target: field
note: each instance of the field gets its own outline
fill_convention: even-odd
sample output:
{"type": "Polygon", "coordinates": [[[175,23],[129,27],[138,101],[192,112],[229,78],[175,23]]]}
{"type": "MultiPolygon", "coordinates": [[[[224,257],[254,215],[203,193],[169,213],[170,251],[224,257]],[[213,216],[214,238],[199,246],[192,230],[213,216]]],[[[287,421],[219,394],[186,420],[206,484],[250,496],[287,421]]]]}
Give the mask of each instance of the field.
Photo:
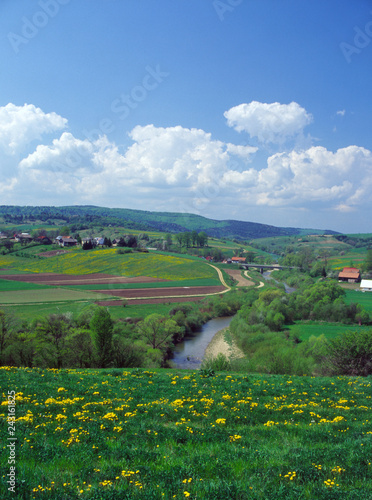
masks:
{"type": "Polygon", "coordinates": [[[133,307],[114,312],[115,318],[133,315],[137,316],[134,304],[154,304],[184,301],[196,301],[202,296],[221,292],[225,290],[215,269],[204,260],[187,256],[170,255],[159,253],[150,253],[118,254],[115,249],[104,249],[85,251],[74,249],[58,255],[48,253],[49,257],[37,257],[40,250],[37,246],[26,250],[17,255],[0,256],[0,264],[4,266],[0,271],[0,304],[9,307],[22,318],[31,319],[37,311],[31,306],[38,304],[44,315],[65,309],[71,310],[73,303],[80,303],[78,310],[90,303],[97,303],[111,307],[121,305],[123,298],[133,300],[133,307]]]}
{"type": "Polygon", "coordinates": [[[305,341],[309,340],[312,335],[316,337],[323,335],[329,340],[336,337],[342,333],[351,332],[361,329],[365,329],[370,330],[370,327],[364,326],[336,323],[323,322],[311,321],[296,322],[294,325],[288,325],[287,327],[291,334],[297,336],[300,340],[305,341]]]}
{"type": "Polygon", "coordinates": [[[5,439],[1,459],[1,499],[54,499],[63,500],[86,499],[117,500],[203,499],[207,500],[250,499],[286,500],[313,499],[367,500],[372,498],[372,434],[369,422],[372,409],[371,398],[371,378],[316,378],[281,376],[245,376],[229,373],[206,376],[202,371],[82,370],[44,370],[1,367],[0,382],[3,389],[1,419],[1,436],[5,439]],[[15,462],[15,493],[7,491],[10,466],[8,459],[15,462]],[[13,448],[7,447],[6,442],[16,444],[13,448]]]}

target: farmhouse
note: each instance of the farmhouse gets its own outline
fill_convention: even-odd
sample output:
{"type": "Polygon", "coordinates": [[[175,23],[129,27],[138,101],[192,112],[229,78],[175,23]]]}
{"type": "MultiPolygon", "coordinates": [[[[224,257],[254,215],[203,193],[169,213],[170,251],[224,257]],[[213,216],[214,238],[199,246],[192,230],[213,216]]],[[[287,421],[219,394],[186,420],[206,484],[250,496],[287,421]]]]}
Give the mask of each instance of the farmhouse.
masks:
{"type": "Polygon", "coordinates": [[[43,236],[38,236],[36,239],[36,241],[42,244],[47,245],[51,244],[52,242],[50,238],[46,236],[42,235],[43,236]]]}
{"type": "Polygon", "coordinates": [[[346,267],[339,273],[338,277],[338,281],[345,281],[351,283],[359,282],[361,277],[360,278],[360,273],[359,269],[350,267],[346,267]]]}
{"type": "Polygon", "coordinates": [[[56,241],[61,247],[67,247],[76,246],[78,241],[70,236],[57,236],[56,241]]]}
{"type": "Polygon", "coordinates": [[[361,282],[360,286],[360,290],[364,292],[365,291],[372,291],[372,280],[370,280],[362,279],[361,282]]]}
{"type": "Polygon", "coordinates": [[[28,243],[32,241],[34,241],[33,240],[32,236],[28,233],[19,233],[14,235],[14,239],[18,242],[24,243],[28,243]]]}
{"type": "Polygon", "coordinates": [[[246,258],[244,257],[232,257],[231,260],[232,263],[237,263],[239,264],[246,263],[246,258]]]}

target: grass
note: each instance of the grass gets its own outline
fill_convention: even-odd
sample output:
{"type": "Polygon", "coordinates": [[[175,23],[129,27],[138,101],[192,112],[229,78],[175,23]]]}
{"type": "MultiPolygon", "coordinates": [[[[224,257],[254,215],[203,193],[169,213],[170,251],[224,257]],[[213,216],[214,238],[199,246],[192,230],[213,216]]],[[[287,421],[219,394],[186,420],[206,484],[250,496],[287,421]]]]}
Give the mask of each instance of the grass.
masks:
{"type": "Polygon", "coordinates": [[[15,270],[40,273],[48,272],[83,275],[93,273],[106,273],[115,275],[134,276],[148,276],[171,280],[204,279],[216,279],[216,271],[207,265],[205,261],[185,256],[179,256],[157,253],[149,253],[117,254],[116,249],[102,249],[86,251],[76,249],[55,257],[43,258],[34,258],[18,257],[13,254],[0,257],[0,267],[12,266],[15,270]]]}
{"type": "MultiPolygon", "coordinates": [[[[356,303],[360,304],[372,317],[372,292],[359,292],[361,291],[356,292],[353,290],[346,290],[345,302],[350,303],[356,303]]],[[[357,284],[357,285],[359,289],[359,284],[357,284]]]]}
{"type": "Polygon", "coordinates": [[[208,286],[217,286],[222,284],[218,279],[211,279],[195,279],[174,281],[158,282],[139,283],[111,284],[104,284],[96,285],[98,284],[76,285],[68,285],[68,288],[76,290],[100,290],[123,289],[135,289],[158,288],[179,287],[208,286]]]}
{"type": "Polygon", "coordinates": [[[53,288],[47,285],[39,284],[8,280],[0,279],[0,304],[1,302],[1,292],[5,292],[25,290],[35,290],[50,289],[53,288]]]}
{"type": "Polygon", "coordinates": [[[297,336],[300,340],[305,341],[309,340],[311,336],[317,337],[323,335],[328,339],[332,339],[345,332],[359,330],[360,328],[365,329],[370,329],[370,327],[364,326],[343,324],[339,323],[320,322],[314,321],[306,321],[302,322],[297,322],[292,325],[287,325],[287,328],[291,334],[297,336]]]}
{"type": "Polygon", "coordinates": [[[37,303],[60,302],[64,302],[68,301],[70,302],[92,300],[107,300],[111,298],[109,295],[85,291],[76,291],[63,288],[54,288],[50,287],[50,289],[44,289],[38,290],[36,294],[34,290],[27,290],[11,291],[0,295],[0,304],[3,305],[37,303]]]}
{"type": "Polygon", "coordinates": [[[200,371],[86,370],[61,370],[19,369],[4,367],[0,370],[0,384],[4,389],[1,410],[1,432],[3,437],[15,437],[16,475],[15,494],[7,491],[10,451],[4,441],[1,459],[1,499],[126,499],[130,500],[191,499],[219,500],[270,499],[364,500],[372,498],[372,444],[369,420],[371,412],[371,378],[316,378],[281,376],[245,376],[232,373],[203,377],[200,371]],[[8,410],[8,394],[15,394],[15,411],[8,410]],[[5,420],[14,414],[14,427],[5,420]]]}
{"type": "MultiPolygon", "coordinates": [[[[41,303],[7,305],[6,308],[22,320],[26,320],[30,321],[36,317],[42,316],[44,317],[50,314],[65,313],[72,313],[76,318],[85,307],[94,304],[94,300],[80,300],[78,301],[73,301],[41,303]]],[[[111,316],[114,320],[130,317],[135,317],[144,318],[148,315],[155,313],[163,315],[168,315],[169,311],[175,307],[176,303],[139,304],[131,305],[130,301],[126,307],[114,306],[107,306],[111,316]]],[[[103,300],[111,300],[113,299],[106,295],[103,300]]],[[[185,302],[181,305],[189,304],[185,302]]]]}

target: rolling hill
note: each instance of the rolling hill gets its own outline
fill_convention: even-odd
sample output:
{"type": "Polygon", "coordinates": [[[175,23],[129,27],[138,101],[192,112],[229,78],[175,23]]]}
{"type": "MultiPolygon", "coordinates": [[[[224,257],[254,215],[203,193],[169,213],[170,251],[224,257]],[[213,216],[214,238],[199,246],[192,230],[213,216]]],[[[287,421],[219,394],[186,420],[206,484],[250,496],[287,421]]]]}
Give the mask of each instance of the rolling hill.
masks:
{"type": "Polygon", "coordinates": [[[6,223],[22,224],[27,221],[40,221],[51,225],[62,224],[80,226],[86,224],[119,225],[141,230],[153,230],[172,233],[190,231],[204,232],[211,237],[246,240],[268,237],[313,234],[338,234],[334,231],[326,230],[280,227],[252,222],[233,220],[219,220],[209,219],[199,215],[184,213],[156,212],[118,208],[107,208],[95,206],[64,206],[60,207],[46,206],[13,206],[1,205],[0,210],[0,215],[6,223]]]}

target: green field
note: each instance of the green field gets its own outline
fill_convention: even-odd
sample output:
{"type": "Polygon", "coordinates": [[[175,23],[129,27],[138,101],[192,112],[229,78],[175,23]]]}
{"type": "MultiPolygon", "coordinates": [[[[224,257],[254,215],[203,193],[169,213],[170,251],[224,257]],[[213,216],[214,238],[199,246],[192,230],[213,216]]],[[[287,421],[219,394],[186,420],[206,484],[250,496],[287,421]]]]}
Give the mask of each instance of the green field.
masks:
{"type": "Polygon", "coordinates": [[[135,289],[158,288],[181,287],[206,286],[218,286],[222,283],[217,279],[210,279],[192,279],[180,281],[174,280],[176,281],[155,282],[141,283],[106,284],[78,285],[68,285],[67,287],[74,290],[104,290],[127,289],[135,289]]]}
{"type": "Polygon", "coordinates": [[[91,301],[102,300],[107,300],[111,298],[109,295],[85,291],[76,291],[64,288],[54,288],[50,287],[50,289],[45,289],[43,288],[36,293],[35,290],[28,290],[12,291],[0,294],[0,304],[3,305],[20,304],[58,302],[71,302],[93,300],[91,301]]]}
{"type": "Polygon", "coordinates": [[[311,321],[296,322],[295,324],[286,326],[290,333],[298,337],[300,340],[305,341],[309,340],[311,336],[317,337],[323,334],[327,339],[331,339],[336,337],[342,333],[362,329],[370,330],[370,327],[366,326],[352,325],[348,324],[334,323],[311,321]]]}
{"type": "Polygon", "coordinates": [[[0,459],[2,480],[0,495],[2,499],[117,500],[203,499],[208,500],[299,500],[364,500],[372,498],[372,442],[369,421],[372,409],[371,394],[371,378],[320,378],[281,376],[245,376],[232,373],[222,373],[206,378],[201,371],[144,370],[60,370],[22,369],[2,367],[0,371],[0,383],[4,391],[1,408],[1,434],[4,439],[3,452],[0,459]],[[11,452],[5,443],[6,437],[15,437],[16,482],[15,493],[7,491],[11,452]],[[15,395],[14,413],[8,403],[8,394],[15,395]]]}
{"type": "Polygon", "coordinates": [[[18,257],[13,254],[0,256],[0,267],[10,267],[19,271],[25,271],[39,273],[49,272],[81,275],[93,273],[103,273],[127,276],[150,276],[156,278],[172,280],[201,279],[215,279],[217,275],[215,270],[202,259],[196,259],[191,257],[157,253],[142,253],[118,254],[115,249],[103,249],[86,251],[78,250],[71,250],[64,254],[53,257],[35,259],[35,258],[18,257]]]}
{"type": "Polygon", "coordinates": [[[0,304],[1,302],[2,293],[10,292],[11,291],[32,290],[36,291],[38,290],[49,289],[54,288],[47,285],[41,284],[30,283],[19,281],[15,281],[0,279],[0,304]]]}
{"type": "MultiPolygon", "coordinates": [[[[372,292],[363,292],[352,290],[346,290],[345,302],[350,303],[356,303],[360,304],[372,317],[372,292]]],[[[358,287],[359,289],[359,285],[358,283],[358,287]]]]}

